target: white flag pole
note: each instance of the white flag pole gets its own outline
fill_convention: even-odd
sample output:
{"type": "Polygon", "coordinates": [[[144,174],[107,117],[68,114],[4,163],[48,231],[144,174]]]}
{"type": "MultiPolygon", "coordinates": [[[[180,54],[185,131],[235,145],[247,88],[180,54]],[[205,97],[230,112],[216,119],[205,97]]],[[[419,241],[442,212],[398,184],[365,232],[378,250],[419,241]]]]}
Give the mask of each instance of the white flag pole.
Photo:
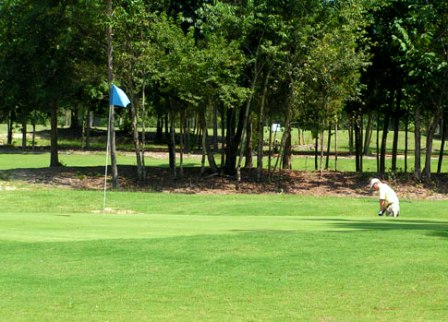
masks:
{"type": "Polygon", "coordinates": [[[103,207],[103,211],[105,211],[106,207],[106,201],[107,183],[107,178],[108,170],[107,172],[108,164],[108,160],[110,144],[110,130],[111,116],[111,112],[110,110],[113,109],[113,105],[110,105],[109,107],[109,116],[107,130],[107,135],[106,154],[105,168],[104,187],[103,207]]]}

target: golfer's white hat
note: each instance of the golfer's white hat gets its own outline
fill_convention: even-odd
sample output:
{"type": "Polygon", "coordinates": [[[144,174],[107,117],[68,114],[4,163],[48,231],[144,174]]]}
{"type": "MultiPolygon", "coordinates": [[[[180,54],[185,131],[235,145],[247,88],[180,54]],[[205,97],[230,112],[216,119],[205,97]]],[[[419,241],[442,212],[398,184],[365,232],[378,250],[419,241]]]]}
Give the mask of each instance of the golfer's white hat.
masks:
{"type": "Polygon", "coordinates": [[[374,185],[374,184],[382,182],[378,179],[376,178],[375,178],[371,180],[370,183],[370,187],[371,189],[374,185]]]}

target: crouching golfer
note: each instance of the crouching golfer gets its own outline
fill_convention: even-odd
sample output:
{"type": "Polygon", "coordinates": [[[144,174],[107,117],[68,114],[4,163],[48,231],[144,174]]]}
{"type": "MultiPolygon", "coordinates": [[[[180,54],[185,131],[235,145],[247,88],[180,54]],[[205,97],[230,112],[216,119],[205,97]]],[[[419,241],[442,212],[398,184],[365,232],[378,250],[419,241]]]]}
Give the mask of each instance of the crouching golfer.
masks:
{"type": "Polygon", "coordinates": [[[379,217],[385,214],[388,216],[398,217],[400,213],[399,200],[394,190],[388,185],[381,182],[379,179],[375,178],[370,181],[370,188],[379,191],[379,196],[380,210],[378,213],[379,217]]]}

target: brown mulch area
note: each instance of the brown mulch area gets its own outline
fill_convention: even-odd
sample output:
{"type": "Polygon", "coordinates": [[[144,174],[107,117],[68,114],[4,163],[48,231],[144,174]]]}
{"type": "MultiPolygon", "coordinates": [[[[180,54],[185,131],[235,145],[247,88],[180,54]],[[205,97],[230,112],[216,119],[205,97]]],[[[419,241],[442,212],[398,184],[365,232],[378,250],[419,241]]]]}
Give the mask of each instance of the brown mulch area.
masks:
{"type": "MultiPolygon", "coordinates": [[[[363,196],[372,196],[372,192],[368,186],[369,181],[374,175],[343,172],[322,172],[284,171],[280,174],[276,173],[270,181],[265,179],[258,183],[256,170],[242,170],[242,179],[239,185],[235,177],[217,175],[209,173],[201,175],[199,168],[185,168],[182,178],[178,172],[175,180],[172,173],[168,168],[152,167],[147,168],[147,179],[145,183],[139,183],[137,179],[137,168],[133,166],[118,166],[120,190],[129,191],[151,191],[175,193],[229,194],[234,193],[258,194],[265,193],[277,193],[321,195],[333,195],[358,197],[363,196]]],[[[56,168],[22,169],[6,170],[0,171],[0,179],[7,180],[17,180],[27,183],[79,189],[87,189],[100,190],[104,188],[104,167],[58,167],[56,168]]],[[[417,183],[408,175],[386,180],[397,192],[401,198],[418,199],[448,199],[448,175],[434,175],[430,184],[417,183]]],[[[110,169],[109,171],[108,186],[110,188],[110,169]]]]}

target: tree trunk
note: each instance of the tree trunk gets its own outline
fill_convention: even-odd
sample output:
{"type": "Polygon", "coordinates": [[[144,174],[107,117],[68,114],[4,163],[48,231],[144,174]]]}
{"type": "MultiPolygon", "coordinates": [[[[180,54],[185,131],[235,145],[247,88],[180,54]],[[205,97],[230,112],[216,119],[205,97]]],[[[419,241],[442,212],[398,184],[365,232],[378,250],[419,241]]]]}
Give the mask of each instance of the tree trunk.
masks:
{"type": "Polygon", "coordinates": [[[224,169],[226,153],[227,149],[227,142],[225,134],[227,120],[226,115],[227,115],[227,111],[225,107],[223,106],[222,105],[221,118],[221,157],[220,170],[221,176],[224,172],[224,169]]]}
{"type": "MultiPolygon", "coordinates": [[[[236,169],[237,175],[237,182],[240,183],[241,181],[241,175],[240,171],[242,159],[245,154],[248,147],[243,145],[247,142],[244,142],[244,136],[248,137],[249,133],[248,132],[248,125],[250,117],[249,118],[250,113],[251,105],[253,97],[251,94],[247,101],[245,108],[244,113],[240,113],[240,117],[239,124],[242,123],[241,134],[237,136],[236,135],[236,139],[239,136],[240,150],[239,156],[236,169]]],[[[253,93],[255,91],[255,87],[257,80],[258,74],[256,66],[255,68],[255,74],[253,79],[251,88],[253,93]]]]}
{"type": "MultiPolygon", "coordinates": [[[[112,185],[113,188],[119,188],[118,176],[118,172],[116,154],[115,124],[114,106],[110,104],[109,109],[109,122],[108,126],[110,137],[110,144],[111,163],[112,185]]],[[[108,73],[109,91],[111,91],[111,87],[113,83],[113,59],[112,30],[112,26],[110,23],[107,29],[108,49],[107,53],[108,57],[108,73]]],[[[112,0],[108,0],[107,5],[107,14],[109,19],[112,19],[113,10],[112,9],[112,0]]]]}
{"type": "Polygon", "coordinates": [[[348,132],[349,144],[349,154],[350,156],[353,155],[353,145],[354,147],[353,138],[354,138],[353,131],[353,121],[351,120],[350,119],[348,132]]]}
{"type": "Polygon", "coordinates": [[[384,175],[386,171],[386,167],[385,163],[386,157],[386,151],[387,139],[389,124],[390,117],[387,111],[385,113],[383,130],[381,143],[380,160],[380,175],[384,175]]]}
{"type": "Polygon", "coordinates": [[[377,117],[376,134],[376,170],[378,175],[380,172],[380,145],[379,141],[380,133],[380,126],[379,128],[380,120],[380,112],[378,109],[377,113],[377,117]]]}
{"type": "Polygon", "coordinates": [[[409,127],[409,114],[410,113],[406,112],[405,125],[405,140],[404,159],[404,173],[407,173],[408,167],[408,145],[409,127]]]}
{"type": "Polygon", "coordinates": [[[287,135],[285,141],[285,145],[283,151],[283,156],[282,169],[287,169],[291,170],[292,169],[292,165],[291,160],[292,152],[291,127],[287,127],[288,131],[289,132],[284,134],[287,135]]]}
{"type": "Polygon", "coordinates": [[[314,155],[314,159],[315,171],[319,170],[318,169],[318,161],[319,149],[318,151],[319,145],[319,134],[318,136],[319,131],[316,131],[315,144],[314,155]]]}
{"type": "Polygon", "coordinates": [[[78,108],[73,108],[71,111],[71,115],[70,119],[71,119],[70,125],[70,129],[73,130],[77,130],[77,131],[81,129],[80,123],[79,120],[79,112],[78,108]]]}
{"type": "Polygon", "coordinates": [[[444,117],[442,118],[441,141],[441,145],[439,155],[437,173],[439,174],[441,173],[442,163],[443,159],[444,149],[446,138],[446,137],[448,134],[448,127],[446,124],[446,118],[444,117]]]}
{"type": "Polygon", "coordinates": [[[145,154],[146,134],[145,124],[146,118],[146,107],[145,102],[146,104],[145,97],[145,83],[143,83],[142,90],[142,112],[141,121],[142,125],[141,144],[141,150],[140,152],[141,156],[142,168],[142,172],[143,182],[146,182],[146,173],[145,158],[145,154]]]}
{"type": "Polygon", "coordinates": [[[202,134],[201,147],[202,145],[202,156],[201,169],[201,173],[202,175],[205,171],[205,158],[207,157],[208,162],[211,169],[214,173],[218,173],[218,169],[214,156],[214,146],[211,150],[209,143],[207,123],[205,113],[206,108],[201,112],[199,112],[199,121],[202,134]]]}
{"type": "Polygon", "coordinates": [[[236,145],[235,134],[235,122],[236,124],[235,115],[235,108],[228,108],[226,118],[226,137],[225,158],[224,173],[228,175],[235,175],[236,163],[236,150],[235,143],[236,145]]]}
{"type": "Polygon", "coordinates": [[[163,115],[158,115],[157,118],[156,130],[155,137],[155,142],[158,143],[162,143],[163,139],[163,126],[164,124],[163,119],[163,115]]]}
{"type": "MultiPolygon", "coordinates": [[[[292,108],[291,104],[288,104],[288,111],[287,116],[285,120],[285,130],[282,136],[277,158],[274,167],[274,171],[276,170],[278,163],[281,158],[283,162],[286,149],[286,144],[287,140],[290,140],[291,134],[291,124],[292,112],[292,108]]],[[[280,177],[281,179],[281,175],[283,167],[280,167],[279,179],[280,177]]]]}
{"type": "Polygon", "coordinates": [[[268,71],[267,75],[266,75],[263,88],[263,92],[261,97],[260,102],[258,125],[258,139],[257,160],[257,181],[261,180],[263,164],[263,157],[264,135],[264,111],[270,75],[270,71],[268,71]]]}
{"type": "Polygon", "coordinates": [[[32,148],[33,152],[35,150],[36,140],[36,111],[34,111],[34,115],[35,117],[33,118],[32,125],[32,148]]]}
{"type": "Polygon", "coordinates": [[[213,149],[214,153],[217,153],[219,148],[218,145],[218,113],[216,105],[211,102],[210,102],[212,106],[213,112],[213,149]]]}
{"type": "Polygon", "coordinates": [[[269,130],[269,134],[268,151],[268,175],[269,179],[271,177],[272,163],[272,153],[273,155],[272,146],[272,139],[273,141],[272,134],[272,121],[273,120],[269,119],[269,127],[268,125],[269,130]]]}
{"type": "Polygon", "coordinates": [[[414,136],[415,140],[414,159],[414,177],[418,180],[422,179],[421,178],[421,124],[420,107],[418,104],[415,106],[414,113],[414,136]]]}
{"type": "Polygon", "coordinates": [[[51,144],[50,167],[56,167],[60,166],[59,160],[58,157],[58,144],[57,113],[57,104],[55,100],[52,100],[50,104],[51,104],[51,121],[50,119],[51,127],[51,144]]]}
{"type": "Polygon", "coordinates": [[[359,142],[362,142],[362,138],[361,127],[358,120],[356,119],[353,126],[354,130],[355,142],[354,140],[355,150],[355,154],[356,172],[362,172],[362,165],[361,156],[363,151],[362,150],[362,144],[359,142]]]}
{"type": "Polygon", "coordinates": [[[250,169],[254,168],[253,167],[253,157],[252,138],[252,131],[253,127],[252,122],[252,118],[250,114],[249,117],[247,125],[246,145],[245,158],[245,168],[250,169]]]}
{"type": "Polygon", "coordinates": [[[329,162],[331,146],[332,127],[332,126],[331,122],[328,127],[327,144],[326,160],[325,165],[325,170],[328,170],[329,168],[329,162]]]}
{"type": "Polygon", "coordinates": [[[338,152],[337,146],[337,142],[338,126],[338,120],[336,120],[335,125],[334,140],[335,156],[335,165],[334,170],[337,171],[338,152]]]}
{"type": "Polygon", "coordinates": [[[185,123],[185,111],[183,107],[181,107],[180,116],[180,139],[179,144],[180,142],[179,151],[180,149],[179,158],[179,167],[180,171],[179,172],[179,176],[182,177],[184,176],[183,162],[184,154],[184,149],[185,123]]]}
{"type": "Polygon", "coordinates": [[[323,165],[324,147],[324,131],[325,125],[323,124],[321,125],[320,134],[320,143],[319,160],[319,169],[321,175],[323,171],[323,165]]]}
{"type": "Polygon", "coordinates": [[[11,112],[8,113],[7,122],[7,145],[12,145],[13,137],[13,113],[11,112]]]}
{"type": "Polygon", "coordinates": [[[439,108],[433,117],[432,121],[428,127],[427,129],[426,144],[426,154],[425,161],[424,174],[425,180],[429,182],[431,178],[431,166],[432,150],[434,135],[439,121],[442,116],[442,113],[443,109],[439,108]]]}
{"type": "Polygon", "coordinates": [[[169,135],[170,139],[168,140],[169,160],[169,166],[172,172],[174,178],[176,178],[177,174],[176,173],[176,166],[175,141],[175,127],[174,112],[171,108],[170,113],[169,121],[170,125],[169,128],[170,130],[169,135]]]}
{"type": "Polygon", "coordinates": [[[394,117],[394,134],[393,138],[392,157],[392,163],[391,168],[392,172],[396,172],[397,170],[397,160],[398,148],[399,126],[400,119],[401,101],[401,96],[402,98],[401,92],[402,92],[400,87],[396,91],[396,103],[394,117]]]}
{"type": "MultiPolygon", "coordinates": [[[[140,153],[141,149],[139,137],[138,124],[138,109],[136,105],[136,101],[132,96],[132,100],[130,105],[132,121],[131,123],[132,127],[133,139],[135,153],[136,157],[137,167],[137,173],[138,181],[143,182],[143,167],[141,155],[140,153]]],[[[131,95],[133,96],[133,91],[131,88],[131,95]]]]}
{"type": "Polygon", "coordinates": [[[22,122],[22,149],[25,150],[27,145],[27,139],[26,141],[27,133],[27,124],[26,119],[27,118],[23,117],[22,122]]]}
{"type": "Polygon", "coordinates": [[[367,125],[365,132],[364,145],[363,150],[363,154],[367,156],[368,155],[370,155],[370,147],[372,134],[373,130],[372,127],[373,121],[372,123],[373,115],[373,111],[369,111],[367,125]]]}

